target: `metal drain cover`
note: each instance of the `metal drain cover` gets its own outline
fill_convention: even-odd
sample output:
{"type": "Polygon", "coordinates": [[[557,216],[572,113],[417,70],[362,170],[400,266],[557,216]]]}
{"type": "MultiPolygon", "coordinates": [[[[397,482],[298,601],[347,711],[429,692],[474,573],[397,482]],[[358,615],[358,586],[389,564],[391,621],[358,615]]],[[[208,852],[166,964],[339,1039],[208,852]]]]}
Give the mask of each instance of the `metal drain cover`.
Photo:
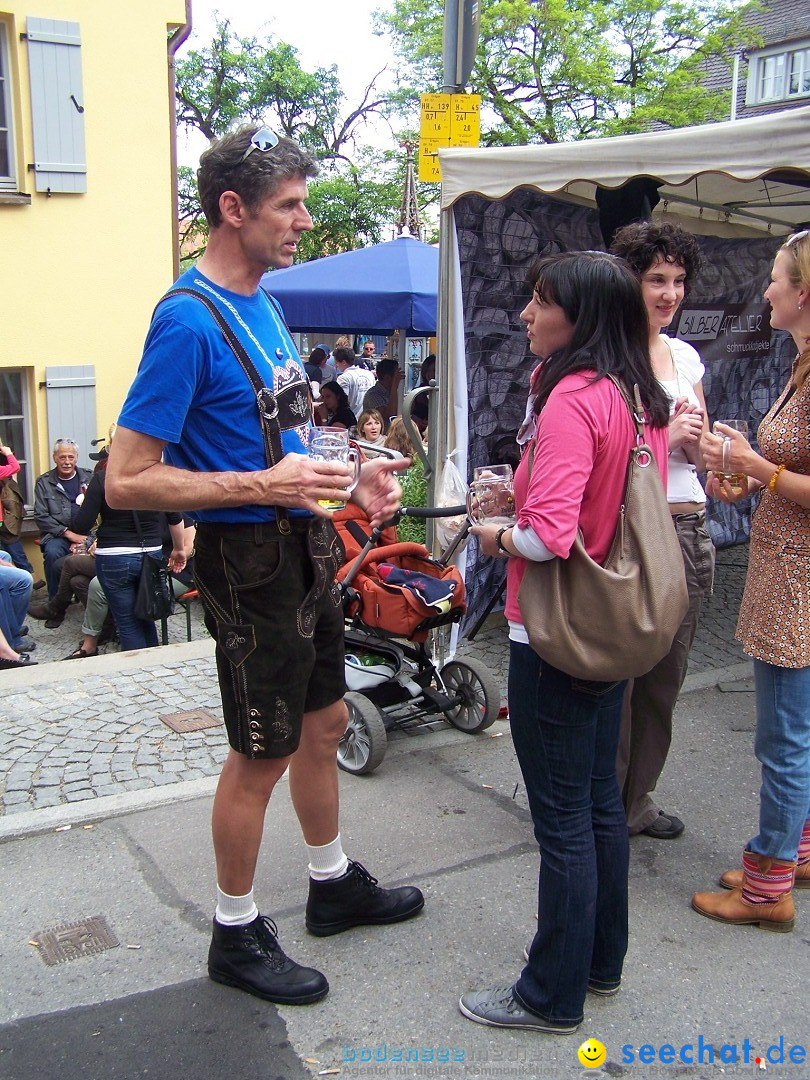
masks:
{"type": "Polygon", "coordinates": [[[118,947],[120,943],[103,916],[97,915],[77,922],[46,929],[35,935],[43,961],[48,965],[56,965],[118,947]]]}
{"type": "Polygon", "coordinates": [[[203,709],[193,710],[161,715],[160,719],[164,724],[177,733],[188,733],[218,726],[222,722],[209,712],[203,709]]]}

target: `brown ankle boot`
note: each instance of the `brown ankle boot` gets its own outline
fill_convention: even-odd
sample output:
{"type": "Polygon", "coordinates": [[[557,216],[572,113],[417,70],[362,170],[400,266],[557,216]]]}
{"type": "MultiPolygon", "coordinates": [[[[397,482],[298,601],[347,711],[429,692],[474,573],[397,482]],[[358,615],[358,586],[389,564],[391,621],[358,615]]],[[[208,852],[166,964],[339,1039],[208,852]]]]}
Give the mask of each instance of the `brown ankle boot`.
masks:
{"type": "MultiPolygon", "coordinates": [[[[798,850],[796,874],[794,880],[794,889],[810,889],[810,818],[804,824],[798,850]]],[[[722,874],[719,880],[720,886],[726,889],[741,888],[743,883],[743,869],[732,869],[722,874]]]]}
{"type": "Polygon", "coordinates": [[[706,892],[693,894],[692,906],[698,913],[718,921],[740,925],[753,924],[765,929],[777,932],[790,932],[794,925],[795,911],[792,895],[792,888],[796,864],[776,860],[746,850],[743,854],[742,887],[720,893],[706,892]]]}

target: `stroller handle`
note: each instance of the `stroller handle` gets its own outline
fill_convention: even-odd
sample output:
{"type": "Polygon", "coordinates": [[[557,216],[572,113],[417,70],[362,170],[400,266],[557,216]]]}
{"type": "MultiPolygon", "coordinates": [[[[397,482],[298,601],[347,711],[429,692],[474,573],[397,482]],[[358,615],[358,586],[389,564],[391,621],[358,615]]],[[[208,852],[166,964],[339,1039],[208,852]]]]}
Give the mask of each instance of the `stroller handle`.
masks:
{"type": "Polygon", "coordinates": [[[454,506],[431,507],[400,507],[397,517],[404,516],[422,519],[433,519],[445,517],[463,516],[467,516],[467,509],[466,505],[452,505],[454,506]]]}

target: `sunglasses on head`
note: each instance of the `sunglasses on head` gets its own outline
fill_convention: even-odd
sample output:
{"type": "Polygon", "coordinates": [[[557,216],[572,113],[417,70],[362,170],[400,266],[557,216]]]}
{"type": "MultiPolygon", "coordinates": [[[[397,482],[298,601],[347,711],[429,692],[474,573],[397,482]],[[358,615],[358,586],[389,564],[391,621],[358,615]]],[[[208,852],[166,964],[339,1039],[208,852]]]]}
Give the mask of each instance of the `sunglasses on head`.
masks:
{"type": "Polygon", "coordinates": [[[784,246],[790,250],[796,256],[796,248],[799,243],[810,235],[810,229],[805,229],[791,235],[785,242],[784,246]]]}
{"type": "Polygon", "coordinates": [[[271,129],[267,127],[263,127],[256,132],[251,138],[249,145],[240,159],[240,165],[255,149],[265,153],[277,146],[279,142],[279,136],[271,129]]]}

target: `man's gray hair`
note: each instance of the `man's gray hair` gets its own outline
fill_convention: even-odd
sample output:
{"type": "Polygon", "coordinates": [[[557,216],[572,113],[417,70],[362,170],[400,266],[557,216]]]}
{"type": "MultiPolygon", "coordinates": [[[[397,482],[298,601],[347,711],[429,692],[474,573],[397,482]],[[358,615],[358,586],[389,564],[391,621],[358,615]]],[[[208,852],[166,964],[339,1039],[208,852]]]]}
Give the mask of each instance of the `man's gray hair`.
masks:
{"type": "Polygon", "coordinates": [[[78,457],[79,447],[77,442],[71,438],[58,438],[54,444],[53,450],[53,454],[57,453],[60,447],[66,446],[74,450],[78,457]]]}
{"type": "Polygon", "coordinates": [[[240,195],[249,211],[255,212],[264,200],[286,180],[300,177],[305,179],[317,176],[317,166],[314,158],[291,139],[280,135],[277,143],[265,151],[257,147],[251,150],[251,139],[262,129],[254,125],[227,134],[210,145],[201,155],[197,178],[201,206],[210,227],[217,228],[222,222],[219,201],[223,192],[230,190],[240,195]]]}

